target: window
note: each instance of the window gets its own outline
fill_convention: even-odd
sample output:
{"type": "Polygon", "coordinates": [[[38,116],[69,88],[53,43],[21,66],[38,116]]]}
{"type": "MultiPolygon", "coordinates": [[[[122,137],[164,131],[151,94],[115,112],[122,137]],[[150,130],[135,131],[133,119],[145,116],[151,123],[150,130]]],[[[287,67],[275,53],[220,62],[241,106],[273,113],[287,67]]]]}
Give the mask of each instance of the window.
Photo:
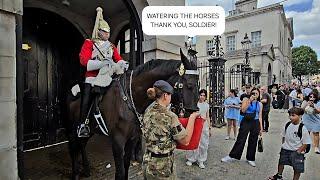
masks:
{"type": "MultiPolygon", "coordinates": [[[[125,31],[125,40],[124,38],[125,42],[124,40],[125,44],[125,52],[123,53],[129,53],[130,51],[130,29],[129,29],[125,31]]],[[[136,30],[135,33],[135,51],[137,51],[137,39],[136,30]]]]}
{"type": "Polygon", "coordinates": [[[206,43],[207,51],[207,55],[213,55],[214,51],[214,40],[207,40],[206,43]]]}
{"type": "Polygon", "coordinates": [[[235,35],[230,36],[226,37],[226,51],[235,51],[235,35]]]}
{"type": "Polygon", "coordinates": [[[260,47],[261,45],[261,31],[255,31],[257,32],[253,32],[251,33],[252,47],[260,47]]]}

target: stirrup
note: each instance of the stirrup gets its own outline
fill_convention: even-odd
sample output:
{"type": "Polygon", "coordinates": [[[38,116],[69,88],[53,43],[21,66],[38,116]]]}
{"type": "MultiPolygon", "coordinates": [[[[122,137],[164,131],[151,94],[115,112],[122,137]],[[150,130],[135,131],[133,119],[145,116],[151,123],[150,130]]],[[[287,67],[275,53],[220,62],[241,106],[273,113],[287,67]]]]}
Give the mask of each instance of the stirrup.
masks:
{"type": "Polygon", "coordinates": [[[78,128],[77,133],[78,137],[89,137],[90,135],[90,126],[89,128],[88,124],[84,123],[86,124],[80,124],[80,126],[78,128]]]}

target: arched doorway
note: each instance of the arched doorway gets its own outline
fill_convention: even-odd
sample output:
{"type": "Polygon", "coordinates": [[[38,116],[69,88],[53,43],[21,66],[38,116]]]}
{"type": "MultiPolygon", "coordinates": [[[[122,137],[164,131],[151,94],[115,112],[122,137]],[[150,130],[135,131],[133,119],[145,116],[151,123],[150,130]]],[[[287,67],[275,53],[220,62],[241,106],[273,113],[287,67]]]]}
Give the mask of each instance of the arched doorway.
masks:
{"type": "Polygon", "coordinates": [[[269,62],[268,67],[268,78],[267,85],[271,85],[272,83],[272,74],[271,65],[269,62]]]}
{"type": "Polygon", "coordinates": [[[40,9],[34,8],[25,8],[23,19],[23,37],[22,41],[24,46],[22,53],[24,65],[24,103],[23,107],[24,111],[24,150],[35,148],[59,142],[63,140],[63,133],[61,133],[64,127],[62,118],[66,93],[72,82],[80,79],[81,70],[79,64],[78,55],[83,41],[83,37],[72,24],[60,16],[54,13],[40,9]]]}
{"type": "MultiPolygon", "coordinates": [[[[74,81],[80,80],[84,70],[80,68],[78,56],[80,49],[84,39],[90,36],[95,18],[95,10],[98,5],[104,8],[104,16],[110,25],[113,34],[110,39],[114,44],[116,39],[112,36],[117,36],[118,32],[116,31],[120,23],[127,19],[130,23],[130,28],[136,32],[136,43],[137,49],[135,65],[130,68],[143,63],[142,46],[142,41],[143,35],[139,16],[131,0],[116,1],[111,3],[103,0],[99,0],[94,3],[82,1],[73,2],[69,0],[70,6],[66,7],[61,1],[55,1],[45,0],[41,1],[33,0],[25,0],[24,5],[23,26],[23,38],[22,42],[25,50],[21,50],[23,65],[17,65],[23,74],[17,74],[17,78],[23,79],[24,83],[17,83],[17,87],[25,90],[17,94],[18,97],[23,97],[25,100],[17,105],[23,108],[24,115],[21,121],[22,128],[17,132],[23,136],[23,140],[18,139],[18,143],[22,147],[18,153],[18,170],[21,180],[25,177],[33,179],[38,179],[43,178],[44,174],[40,173],[45,169],[46,174],[56,177],[58,175],[67,176],[70,174],[65,170],[71,168],[67,151],[66,145],[62,146],[52,146],[59,152],[47,153],[44,155],[46,148],[38,151],[26,152],[24,151],[49,147],[53,144],[65,140],[63,130],[63,122],[61,119],[64,109],[63,107],[65,94],[69,89],[69,85],[74,81]],[[30,158],[30,152],[41,159],[30,158]]],[[[103,153],[100,152],[96,159],[103,161],[108,158],[113,161],[111,149],[106,151],[105,144],[103,153]]],[[[101,143],[92,142],[98,145],[88,150],[97,149],[101,150],[101,143]]],[[[130,54],[127,60],[132,64],[132,54],[130,54]]],[[[111,172],[115,169],[112,168],[107,171],[111,172]]]]}

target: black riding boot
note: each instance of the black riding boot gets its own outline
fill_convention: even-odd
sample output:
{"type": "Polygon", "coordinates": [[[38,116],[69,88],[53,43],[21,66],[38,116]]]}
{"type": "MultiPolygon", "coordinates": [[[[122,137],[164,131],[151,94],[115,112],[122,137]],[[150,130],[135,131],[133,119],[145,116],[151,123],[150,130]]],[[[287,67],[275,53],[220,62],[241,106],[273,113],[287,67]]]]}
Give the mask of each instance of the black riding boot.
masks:
{"type": "Polygon", "coordinates": [[[89,117],[88,115],[90,107],[92,103],[92,99],[91,88],[92,90],[91,84],[85,83],[84,84],[84,85],[81,102],[80,117],[80,123],[78,127],[77,134],[78,132],[78,137],[89,137],[90,133],[89,122],[89,117]]]}

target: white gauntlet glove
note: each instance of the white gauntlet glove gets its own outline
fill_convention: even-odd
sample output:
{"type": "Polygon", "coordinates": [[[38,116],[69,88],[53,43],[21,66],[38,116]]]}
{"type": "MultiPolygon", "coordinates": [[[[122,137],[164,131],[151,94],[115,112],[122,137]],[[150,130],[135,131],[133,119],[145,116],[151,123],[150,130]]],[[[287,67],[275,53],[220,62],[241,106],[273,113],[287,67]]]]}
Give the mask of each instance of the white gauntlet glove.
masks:
{"type": "Polygon", "coordinates": [[[119,64],[121,68],[122,68],[126,71],[127,71],[129,67],[129,63],[127,61],[121,60],[116,63],[119,64]]]}
{"type": "Polygon", "coordinates": [[[106,60],[102,61],[96,60],[89,60],[87,64],[87,70],[89,71],[98,70],[107,65],[111,63],[110,62],[106,60]]]}

